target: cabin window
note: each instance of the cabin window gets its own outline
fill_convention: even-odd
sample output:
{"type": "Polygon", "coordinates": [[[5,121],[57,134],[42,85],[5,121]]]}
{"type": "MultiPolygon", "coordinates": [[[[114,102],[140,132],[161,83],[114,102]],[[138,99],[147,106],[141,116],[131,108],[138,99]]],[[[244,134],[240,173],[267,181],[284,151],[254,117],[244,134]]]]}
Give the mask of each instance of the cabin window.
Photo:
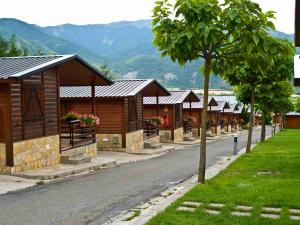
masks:
{"type": "Polygon", "coordinates": [[[42,84],[24,84],[23,87],[23,106],[24,114],[23,112],[24,118],[24,122],[27,123],[43,121],[45,117],[44,112],[44,88],[42,84]]]}

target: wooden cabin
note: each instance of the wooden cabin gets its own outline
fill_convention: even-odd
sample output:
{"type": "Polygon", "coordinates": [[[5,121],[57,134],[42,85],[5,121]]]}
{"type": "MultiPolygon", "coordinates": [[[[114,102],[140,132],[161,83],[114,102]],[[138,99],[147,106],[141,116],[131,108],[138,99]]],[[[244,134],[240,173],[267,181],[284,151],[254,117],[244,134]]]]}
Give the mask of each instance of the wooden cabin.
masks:
{"type": "Polygon", "coordinates": [[[235,131],[234,126],[234,112],[238,110],[238,105],[236,104],[229,104],[229,108],[225,109],[224,110],[221,114],[224,122],[224,130],[229,133],[233,132],[235,131]]]}
{"type": "MultiPolygon", "coordinates": [[[[100,124],[96,132],[98,150],[119,151],[133,153],[141,151],[144,145],[144,139],[152,138],[159,142],[159,137],[158,128],[152,127],[148,127],[152,125],[144,123],[143,101],[143,97],[152,97],[156,99],[160,96],[167,96],[171,94],[155,80],[151,79],[140,79],[136,80],[117,80],[110,86],[95,86],[95,110],[94,114],[100,118],[100,124]]],[[[71,111],[81,114],[88,114],[92,112],[92,109],[89,103],[91,99],[91,87],[87,86],[85,87],[62,87],[60,92],[61,100],[61,116],[71,111]]]]}
{"type": "Polygon", "coordinates": [[[208,114],[208,124],[207,126],[211,129],[212,133],[218,136],[220,136],[222,131],[224,131],[224,127],[226,123],[226,118],[224,114],[225,110],[229,109],[230,107],[227,101],[217,101],[217,106],[213,106],[209,107],[208,114]]]}
{"type": "Polygon", "coordinates": [[[243,111],[244,107],[242,106],[236,106],[238,107],[237,111],[236,109],[232,115],[233,123],[233,128],[237,131],[239,131],[242,124],[242,120],[243,121],[240,116],[243,111]]]}
{"type": "Polygon", "coordinates": [[[296,112],[289,112],[291,113],[287,113],[284,117],[284,127],[287,129],[300,129],[300,113],[296,112]]]}
{"type": "MultiPolygon", "coordinates": [[[[112,82],[107,79],[82,59],[75,55],[66,55],[62,56],[54,55],[52,56],[37,56],[0,58],[0,164],[0,172],[10,173],[54,165],[60,162],[60,156],[63,154],[68,154],[72,152],[84,152],[91,156],[96,156],[96,151],[95,138],[92,129],[87,131],[84,140],[77,137],[76,144],[68,139],[67,144],[63,150],[61,145],[65,140],[62,133],[67,133],[68,138],[71,136],[70,130],[62,130],[60,117],[61,113],[60,104],[60,96],[59,91],[61,86],[93,86],[110,85],[112,82]]],[[[88,104],[93,108],[93,101],[89,101],[88,104]]]]}
{"type": "Polygon", "coordinates": [[[162,124],[160,124],[160,138],[161,142],[171,142],[178,143],[182,142],[185,134],[192,136],[192,129],[190,125],[183,120],[183,102],[200,102],[199,98],[193,91],[181,90],[179,91],[170,91],[171,95],[169,96],[156,98],[154,97],[145,97],[143,102],[144,106],[144,118],[149,119],[155,117],[160,117],[162,121],[162,124]]]}
{"type": "MultiPolygon", "coordinates": [[[[192,129],[193,137],[195,137],[197,138],[201,136],[201,116],[203,108],[203,98],[199,99],[202,101],[198,102],[185,102],[183,105],[183,116],[184,120],[193,122],[192,123],[192,129]]],[[[218,104],[213,97],[209,97],[208,102],[208,107],[210,107],[217,106],[218,104]]]]}

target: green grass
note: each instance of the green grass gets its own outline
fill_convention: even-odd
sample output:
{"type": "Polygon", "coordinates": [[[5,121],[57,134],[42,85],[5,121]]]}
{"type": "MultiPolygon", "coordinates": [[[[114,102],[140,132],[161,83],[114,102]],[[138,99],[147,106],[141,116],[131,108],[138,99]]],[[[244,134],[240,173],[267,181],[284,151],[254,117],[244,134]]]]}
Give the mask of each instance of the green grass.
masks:
{"type": "Polygon", "coordinates": [[[286,132],[279,133],[274,137],[263,143],[258,144],[250,154],[244,155],[216,177],[207,182],[205,185],[198,185],[184,196],[171,205],[163,212],[159,214],[150,221],[147,225],[166,224],[178,224],[191,225],[193,224],[218,225],[293,225],[300,224],[300,221],[293,221],[289,219],[288,208],[300,208],[300,130],[289,130],[286,132]],[[261,207],[266,206],[282,207],[281,217],[279,220],[260,218],[261,207]],[[241,217],[231,216],[230,213],[235,205],[244,205],[253,206],[252,217],[241,217]],[[194,212],[180,212],[175,210],[185,201],[196,201],[204,203],[194,212]],[[212,215],[205,213],[204,208],[211,202],[223,203],[227,205],[221,211],[221,215],[212,215]]]}

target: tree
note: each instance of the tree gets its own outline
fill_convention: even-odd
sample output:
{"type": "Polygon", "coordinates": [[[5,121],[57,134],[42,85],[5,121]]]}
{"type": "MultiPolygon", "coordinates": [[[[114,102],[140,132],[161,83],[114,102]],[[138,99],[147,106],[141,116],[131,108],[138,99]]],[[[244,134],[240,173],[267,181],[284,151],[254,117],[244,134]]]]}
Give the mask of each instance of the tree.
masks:
{"type": "Polygon", "coordinates": [[[116,78],[116,76],[108,66],[107,64],[102,64],[99,68],[100,72],[101,70],[102,75],[106,77],[107,78],[112,80],[116,78]]]}
{"type": "Polygon", "coordinates": [[[265,31],[274,25],[268,20],[274,16],[272,12],[263,13],[259,5],[248,0],[225,0],[224,4],[216,0],[176,0],[175,5],[170,4],[169,0],[160,0],[155,3],[153,18],[154,45],[162,52],[162,56],[169,56],[173,61],[183,65],[190,61],[197,60],[200,58],[204,58],[204,64],[202,68],[204,73],[204,98],[201,125],[201,137],[200,156],[198,181],[204,184],[205,180],[206,152],[206,125],[208,98],[209,78],[211,73],[219,74],[218,68],[212,65],[217,61],[222,61],[229,57],[239,60],[240,51],[235,51],[237,46],[241,46],[246,49],[251,42],[257,42],[257,37],[252,35],[262,30],[265,31]]]}
{"type": "Polygon", "coordinates": [[[17,42],[15,34],[11,34],[13,35],[8,39],[10,40],[5,40],[0,34],[0,57],[13,57],[26,55],[28,54],[28,50],[25,48],[23,49],[17,46],[17,42]]]}
{"type": "Polygon", "coordinates": [[[238,62],[231,60],[227,60],[221,64],[217,65],[223,68],[223,76],[231,85],[235,85],[243,87],[247,87],[249,92],[244,94],[251,93],[246,98],[244,103],[250,101],[251,108],[249,129],[246,152],[249,153],[251,148],[254,119],[254,108],[256,100],[255,100],[258,87],[264,85],[264,86],[273,85],[274,83],[286,80],[291,79],[292,57],[295,48],[291,42],[281,39],[272,37],[267,33],[263,31],[259,31],[255,36],[256,41],[248,44],[246,53],[239,56],[244,60],[238,62]]]}
{"type": "Polygon", "coordinates": [[[300,112],[300,97],[298,97],[295,102],[295,110],[296,112],[300,112]]]}

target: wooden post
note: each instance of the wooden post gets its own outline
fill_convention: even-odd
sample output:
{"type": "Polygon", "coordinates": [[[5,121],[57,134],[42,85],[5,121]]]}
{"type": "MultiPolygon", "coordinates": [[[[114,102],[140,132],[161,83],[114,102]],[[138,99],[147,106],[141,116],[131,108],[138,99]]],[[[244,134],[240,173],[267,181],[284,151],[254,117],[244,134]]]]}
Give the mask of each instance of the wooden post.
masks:
{"type": "Polygon", "coordinates": [[[94,76],[92,83],[91,91],[92,93],[91,92],[92,96],[92,114],[95,115],[95,78],[94,76]]]}
{"type": "Polygon", "coordinates": [[[192,109],[192,104],[190,100],[189,104],[190,102],[190,116],[192,116],[192,112],[191,107],[192,109]]]}
{"type": "Polygon", "coordinates": [[[159,114],[159,95],[157,92],[156,101],[156,105],[157,103],[156,110],[156,115],[158,118],[159,114]]]}

